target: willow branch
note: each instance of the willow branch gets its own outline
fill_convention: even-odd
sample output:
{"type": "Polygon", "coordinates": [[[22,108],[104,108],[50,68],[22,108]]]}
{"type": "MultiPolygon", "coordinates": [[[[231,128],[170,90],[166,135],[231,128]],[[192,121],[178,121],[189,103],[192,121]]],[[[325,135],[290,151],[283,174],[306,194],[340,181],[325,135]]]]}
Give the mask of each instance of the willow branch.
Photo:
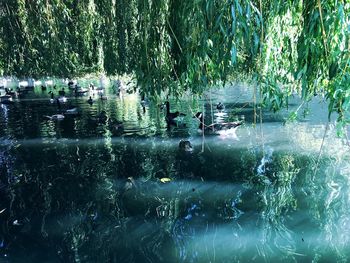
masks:
{"type": "Polygon", "coordinates": [[[169,19],[166,20],[169,27],[174,37],[181,52],[182,54],[183,51],[181,46],[172,28],[168,20],[169,19]]]}
{"type": "Polygon", "coordinates": [[[326,56],[328,59],[328,51],[327,44],[326,40],[327,38],[323,22],[323,17],[321,5],[321,1],[319,0],[318,1],[318,6],[320,17],[321,26],[322,30],[323,42],[325,50],[326,56]]]}

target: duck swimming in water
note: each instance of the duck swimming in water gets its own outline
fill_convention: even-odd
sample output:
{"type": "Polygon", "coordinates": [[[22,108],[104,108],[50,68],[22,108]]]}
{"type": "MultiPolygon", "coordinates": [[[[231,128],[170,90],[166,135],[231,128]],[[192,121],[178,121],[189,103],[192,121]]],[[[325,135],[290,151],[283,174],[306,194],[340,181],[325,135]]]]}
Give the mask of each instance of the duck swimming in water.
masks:
{"type": "Polygon", "coordinates": [[[75,96],[80,96],[85,95],[88,91],[89,93],[89,90],[85,88],[81,88],[80,86],[75,86],[74,92],[75,96]]]}
{"type": "Polygon", "coordinates": [[[58,101],[61,103],[66,103],[67,102],[67,98],[64,96],[62,96],[58,98],[58,101]]]}
{"type": "Polygon", "coordinates": [[[169,101],[167,101],[165,102],[166,110],[166,118],[165,118],[168,125],[168,126],[170,125],[177,126],[177,123],[175,119],[180,116],[186,116],[186,114],[182,113],[181,113],[178,111],[174,112],[170,112],[170,105],[169,101]]]}
{"type": "Polygon", "coordinates": [[[47,118],[51,120],[63,120],[65,118],[64,115],[60,114],[54,114],[56,115],[48,116],[44,116],[47,118]]]}
{"type": "Polygon", "coordinates": [[[179,143],[179,149],[184,152],[192,152],[193,150],[192,146],[190,141],[186,140],[181,140],[179,143]]]}
{"type": "Polygon", "coordinates": [[[124,132],[124,126],[123,122],[115,120],[110,120],[112,119],[108,120],[108,125],[112,133],[116,134],[120,134],[124,132]]]}
{"type": "Polygon", "coordinates": [[[50,103],[54,103],[54,95],[52,91],[50,91],[49,94],[51,94],[50,103]]]}
{"type": "Polygon", "coordinates": [[[72,80],[68,80],[68,84],[67,82],[68,86],[68,87],[72,86],[76,83],[72,80]]]}
{"type": "Polygon", "coordinates": [[[197,112],[193,117],[198,119],[200,122],[198,129],[202,132],[204,130],[205,133],[220,134],[220,131],[227,130],[229,130],[234,131],[238,126],[242,125],[242,122],[239,121],[235,122],[227,122],[217,123],[213,123],[209,125],[205,125],[204,122],[203,113],[201,112],[197,112]]]}
{"type": "Polygon", "coordinates": [[[78,115],[78,108],[74,107],[73,108],[67,109],[64,114],[69,115],[78,115]]]}
{"type": "Polygon", "coordinates": [[[186,114],[182,113],[181,113],[178,111],[174,112],[170,112],[170,105],[169,101],[167,101],[165,102],[166,110],[166,118],[169,119],[174,119],[180,116],[186,116],[186,114]]]}
{"type": "Polygon", "coordinates": [[[100,100],[103,100],[101,101],[106,100],[108,99],[107,96],[103,96],[101,92],[100,96],[100,100]]]}
{"type": "Polygon", "coordinates": [[[87,101],[91,106],[93,104],[93,100],[91,96],[90,96],[88,100],[87,101]]]}
{"type": "Polygon", "coordinates": [[[16,95],[15,91],[14,91],[11,89],[5,88],[5,95],[13,96],[16,95]]]}
{"type": "Polygon", "coordinates": [[[220,102],[219,102],[216,107],[218,111],[221,111],[225,109],[224,105],[220,102]]]}
{"type": "Polygon", "coordinates": [[[59,91],[59,95],[61,96],[65,96],[65,91],[63,87],[62,90],[59,91]]]}
{"type": "Polygon", "coordinates": [[[0,102],[3,104],[8,104],[12,103],[12,96],[8,95],[2,95],[2,97],[0,93],[0,102]]]}

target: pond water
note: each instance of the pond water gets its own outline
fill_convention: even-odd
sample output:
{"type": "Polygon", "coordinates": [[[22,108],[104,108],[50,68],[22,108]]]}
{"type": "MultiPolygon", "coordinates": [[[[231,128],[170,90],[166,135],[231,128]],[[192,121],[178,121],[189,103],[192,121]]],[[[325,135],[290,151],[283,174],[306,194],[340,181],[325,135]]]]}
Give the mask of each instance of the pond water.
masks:
{"type": "Polygon", "coordinates": [[[142,104],[137,94],[118,95],[115,87],[107,86],[104,94],[108,100],[101,100],[96,94],[92,106],[87,101],[90,95],[77,97],[62,83],[58,82],[55,90],[51,85],[44,92],[39,86],[15,99],[12,104],[0,104],[0,262],[312,262],[350,262],[350,236],[349,151],[342,140],[337,138],[332,124],[324,138],[327,113],[326,104],[318,99],[308,105],[312,112],[297,123],[285,123],[289,113],[301,104],[292,98],[290,108],[277,114],[262,110],[262,124],[253,125],[254,114],[252,89],[241,85],[234,85],[224,90],[213,90],[202,99],[190,96],[179,100],[170,100],[171,111],[178,110],[186,114],[178,121],[177,126],[167,126],[165,110],[149,100],[142,104]],[[199,121],[191,116],[205,108],[205,123],[222,121],[245,120],[236,131],[203,137],[198,130],[199,121]],[[57,97],[60,87],[66,87],[67,103],[50,102],[49,90],[57,97]],[[78,109],[79,115],[66,115],[61,122],[44,117],[64,112],[74,106],[78,109]],[[191,141],[193,152],[184,152],[178,147],[181,139],[191,141]],[[218,102],[224,103],[225,109],[220,115],[215,107],[218,102]],[[323,136],[325,142],[320,153],[323,136]]]}

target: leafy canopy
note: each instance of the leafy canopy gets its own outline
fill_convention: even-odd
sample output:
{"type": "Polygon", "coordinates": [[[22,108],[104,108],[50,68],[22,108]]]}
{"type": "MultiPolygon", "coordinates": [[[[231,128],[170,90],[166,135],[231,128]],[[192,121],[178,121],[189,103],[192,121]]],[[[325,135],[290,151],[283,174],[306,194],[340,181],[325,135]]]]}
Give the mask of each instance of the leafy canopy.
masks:
{"type": "Polygon", "coordinates": [[[168,89],[173,95],[178,95],[188,90],[199,94],[212,85],[219,84],[241,75],[251,76],[259,86],[265,104],[276,110],[286,105],[291,94],[297,92],[307,101],[315,94],[323,94],[329,102],[329,114],[336,111],[343,126],[349,121],[350,89],[349,53],[350,17],[350,0],[306,0],[195,0],[191,1],[161,0],[9,0],[0,2],[0,22],[1,26],[0,53],[0,73],[6,75],[29,76],[38,76],[49,75],[67,77],[102,71],[109,75],[131,73],[135,75],[142,90],[152,96],[168,89]]]}

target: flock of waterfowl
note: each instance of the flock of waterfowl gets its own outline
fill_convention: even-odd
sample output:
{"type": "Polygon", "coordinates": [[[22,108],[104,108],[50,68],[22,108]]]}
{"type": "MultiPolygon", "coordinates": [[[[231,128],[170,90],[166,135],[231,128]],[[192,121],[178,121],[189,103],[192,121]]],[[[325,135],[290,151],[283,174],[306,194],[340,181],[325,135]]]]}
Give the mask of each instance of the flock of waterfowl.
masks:
{"type": "MultiPolygon", "coordinates": [[[[62,107],[61,104],[67,104],[66,89],[70,90],[75,96],[89,96],[86,102],[92,106],[97,100],[104,101],[108,99],[104,94],[104,86],[97,87],[91,82],[88,87],[85,88],[81,86],[75,81],[70,80],[66,82],[66,86],[59,88],[51,82],[42,84],[40,86],[43,92],[49,89],[48,94],[50,95],[49,102],[57,106],[57,114],[43,116],[46,118],[53,121],[62,121],[66,116],[75,117],[79,115],[79,111],[78,107],[71,104],[62,107]]],[[[229,131],[234,134],[236,128],[242,124],[242,121],[230,122],[222,122],[207,124],[205,124],[203,112],[198,112],[192,117],[199,122],[198,132],[208,134],[221,134],[222,131],[229,131]]],[[[18,82],[20,83],[15,90],[0,85],[0,102],[3,104],[10,104],[14,103],[13,98],[22,98],[26,92],[27,93],[34,89],[34,81],[25,81],[24,83],[18,82]]],[[[179,111],[171,112],[170,109],[170,103],[168,100],[160,105],[161,109],[165,110],[165,121],[169,129],[173,126],[179,127],[179,123],[178,119],[187,115],[179,111]]],[[[101,111],[95,119],[94,119],[96,123],[107,124],[108,122],[109,127],[119,132],[123,130],[123,123],[118,121],[111,121],[107,116],[106,111],[101,111]]],[[[191,151],[192,147],[190,141],[180,141],[179,148],[185,151],[191,151]]],[[[122,82],[118,80],[115,84],[118,96],[126,90],[122,82]]],[[[225,107],[223,103],[219,102],[216,106],[218,114],[224,114],[225,107]]],[[[147,104],[144,95],[141,95],[141,105],[144,111],[147,104]]]]}
{"type": "MultiPolygon", "coordinates": [[[[20,81],[16,88],[8,88],[6,84],[0,83],[0,104],[13,104],[17,101],[21,101],[22,99],[26,98],[26,94],[32,92],[35,87],[40,88],[44,93],[48,90],[47,94],[49,95],[49,101],[52,105],[57,107],[57,113],[52,115],[44,115],[43,117],[53,121],[59,121],[63,120],[67,117],[78,117],[80,114],[78,107],[71,102],[70,98],[66,97],[67,89],[76,97],[78,97],[90,95],[86,102],[91,105],[98,101],[106,101],[108,98],[104,95],[105,89],[103,86],[97,87],[91,82],[87,88],[84,88],[75,81],[69,80],[66,81],[66,86],[60,86],[54,85],[52,81],[40,82],[36,82],[27,80],[29,81],[20,81]]],[[[109,127],[119,132],[123,129],[123,124],[116,120],[112,120],[108,119],[106,111],[102,111],[98,113],[97,117],[92,117],[88,120],[97,124],[106,124],[108,120],[109,127]]],[[[129,91],[120,80],[115,82],[117,91],[120,95],[129,91]]]]}
{"type": "MultiPolygon", "coordinates": [[[[237,127],[243,124],[243,121],[227,122],[217,122],[209,124],[210,125],[205,124],[203,112],[198,112],[192,117],[199,121],[198,133],[217,135],[226,134],[226,135],[230,134],[236,137],[235,132],[237,127]]],[[[165,119],[167,123],[168,127],[174,126],[178,126],[176,119],[181,116],[185,116],[187,115],[178,111],[174,112],[170,112],[170,104],[167,100],[161,107],[165,106],[166,110],[166,115],[165,119]]],[[[192,152],[193,148],[191,142],[187,140],[181,140],[179,144],[180,151],[188,152],[192,152]]],[[[219,115],[224,115],[223,111],[225,108],[223,104],[220,101],[216,106],[219,115]]]]}

